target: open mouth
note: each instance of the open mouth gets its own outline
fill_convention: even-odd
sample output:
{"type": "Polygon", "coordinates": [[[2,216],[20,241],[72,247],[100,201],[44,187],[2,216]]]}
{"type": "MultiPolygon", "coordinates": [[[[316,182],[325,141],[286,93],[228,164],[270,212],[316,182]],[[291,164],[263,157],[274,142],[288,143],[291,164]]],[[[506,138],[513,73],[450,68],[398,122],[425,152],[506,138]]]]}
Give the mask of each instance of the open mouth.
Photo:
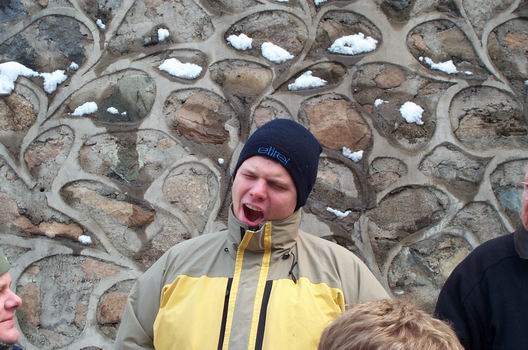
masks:
{"type": "Polygon", "coordinates": [[[244,212],[244,216],[252,223],[250,224],[257,224],[261,222],[264,218],[264,213],[260,210],[257,208],[250,205],[244,204],[243,207],[244,212]]]}

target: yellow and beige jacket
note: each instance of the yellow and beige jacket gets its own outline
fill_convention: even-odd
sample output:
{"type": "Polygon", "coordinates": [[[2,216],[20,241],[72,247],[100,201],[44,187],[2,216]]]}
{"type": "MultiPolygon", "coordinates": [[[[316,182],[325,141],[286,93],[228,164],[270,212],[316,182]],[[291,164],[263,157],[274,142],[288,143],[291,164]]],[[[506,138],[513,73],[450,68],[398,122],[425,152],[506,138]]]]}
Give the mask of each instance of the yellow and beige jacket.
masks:
{"type": "Polygon", "coordinates": [[[290,217],[280,221],[267,222],[257,231],[248,230],[230,213],[227,231],[205,235],[180,243],[169,250],[147,271],[138,279],[129,296],[115,344],[115,349],[202,349],[206,350],[271,349],[305,350],[316,349],[323,329],[344,311],[347,305],[388,297],[387,293],[365,265],[353,254],[344,248],[320,238],[301,232],[299,228],[301,214],[299,210],[290,217]]]}

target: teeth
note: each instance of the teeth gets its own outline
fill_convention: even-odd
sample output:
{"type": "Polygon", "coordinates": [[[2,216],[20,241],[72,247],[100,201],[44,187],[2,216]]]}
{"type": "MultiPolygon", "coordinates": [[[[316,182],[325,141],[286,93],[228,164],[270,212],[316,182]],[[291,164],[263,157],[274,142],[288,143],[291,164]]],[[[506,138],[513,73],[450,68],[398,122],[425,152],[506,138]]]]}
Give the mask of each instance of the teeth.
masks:
{"type": "Polygon", "coordinates": [[[258,211],[260,212],[261,210],[257,208],[252,206],[253,205],[245,204],[246,206],[247,207],[252,210],[254,211],[258,211]]]}

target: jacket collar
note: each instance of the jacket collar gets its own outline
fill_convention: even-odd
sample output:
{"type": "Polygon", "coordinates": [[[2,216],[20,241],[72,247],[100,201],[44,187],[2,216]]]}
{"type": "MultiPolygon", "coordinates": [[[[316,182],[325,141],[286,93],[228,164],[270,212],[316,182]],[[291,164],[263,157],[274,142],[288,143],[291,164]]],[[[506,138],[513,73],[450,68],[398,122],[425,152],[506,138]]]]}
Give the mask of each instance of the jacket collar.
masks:
{"type": "MultiPolygon", "coordinates": [[[[260,252],[264,251],[263,240],[263,236],[265,225],[271,225],[271,244],[272,250],[278,250],[282,251],[289,250],[294,246],[298,235],[301,216],[301,210],[299,209],[287,218],[280,220],[269,221],[264,224],[257,230],[248,245],[247,250],[255,252],[260,252]]],[[[232,206],[229,210],[228,221],[228,226],[229,238],[237,247],[246,231],[250,228],[233,215],[232,206]]]]}
{"type": "Polygon", "coordinates": [[[523,259],[528,259],[528,232],[521,224],[521,227],[514,232],[514,243],[515,249],[518,255],[523,259]]]}

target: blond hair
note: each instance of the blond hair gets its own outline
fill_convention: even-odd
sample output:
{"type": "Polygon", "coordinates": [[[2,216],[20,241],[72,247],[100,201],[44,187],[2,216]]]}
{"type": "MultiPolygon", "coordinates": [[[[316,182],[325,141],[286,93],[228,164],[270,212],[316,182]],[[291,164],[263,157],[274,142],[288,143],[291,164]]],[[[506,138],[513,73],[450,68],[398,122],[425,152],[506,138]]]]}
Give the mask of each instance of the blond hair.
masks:
{"type": "Polygon", "coordinates": [[[412,303],[404,301],[388,300],[373,301],[354,305],[326,328],[322,335],[318,349],[323,350],[411,350],[417,349],[438,350],[464,350],[452,329],[444,322],[434,318],[425,312],[416,308],[412,303]]]}

